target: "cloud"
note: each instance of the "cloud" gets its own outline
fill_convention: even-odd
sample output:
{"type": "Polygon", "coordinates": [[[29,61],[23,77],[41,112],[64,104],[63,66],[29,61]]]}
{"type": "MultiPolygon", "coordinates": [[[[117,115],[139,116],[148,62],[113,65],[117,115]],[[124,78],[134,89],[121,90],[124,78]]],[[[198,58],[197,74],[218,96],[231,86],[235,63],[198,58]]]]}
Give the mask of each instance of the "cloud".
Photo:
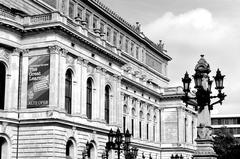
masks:
{"type": "Polygon", "coordinates": [[[229,32],[231,31],[229,27],[220,23],[213,19],[211,12],[207,10],[202,8],[197,9],[193,10],[177,15],[175,15],[171,12],[167,12],[161,17],[157,19],[153,22],[147,25],[143,29],[144,31],[152,40],[157,41],[162,38],[166,40],[174,42],[187,43],[191,45],[211,45],[220,41],[224,39],[229,32]],[[198,43],[195,43],[197,39],[198,43]]]}
{"type": "Polygon", "coordinates": [[[238,59],[240,59],[240,55],[238,51],[240,47],[239,43],[240,39],[240,30],[238,26],[231,18],[223,20],[214,16],[209,10],[202,8],[198,8],[193,10],[188,11],[181,14],[175,15],[171,12],[167,12],[162,16],[153,21],[147,25],[143,26],[144,33],[151,39],[157,43],[161,38],[166,44],[167,53],[174,59],[169,62],[168,70],[171,86],[181,85],[181,79],[186,70],[191,74],[193,74],[195,65],[200,58],[200,54],[205,54],[205,58],[209,63],[212,71],[210,77],[214,75],[217,68],[219,67],[226,76],[225,85],[225,89],[224,90],[228,96],[220,108],[218,112],[223,112],[231,113],[231,107],[233,112],[237,111],[240,112],[240,106],[238,109],[239,98],[235,94],[240,94],[240,86],[239,82],[240,76],[238,69],[240,66],[238,59]]]}

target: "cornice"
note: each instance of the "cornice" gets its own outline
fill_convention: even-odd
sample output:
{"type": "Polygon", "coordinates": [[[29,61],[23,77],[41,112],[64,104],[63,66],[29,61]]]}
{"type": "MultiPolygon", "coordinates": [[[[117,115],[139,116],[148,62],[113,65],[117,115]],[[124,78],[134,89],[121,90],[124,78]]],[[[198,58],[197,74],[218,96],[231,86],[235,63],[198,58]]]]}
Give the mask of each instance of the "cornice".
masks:
{"type": "Polygon", "coordinates": [[[141,90],[145,90],[144,91],[154,95],[160,98],[162,98],[162,94],[154,91],[155,90],[150,89],[147,87],[135,81],[124,76],[122,76],[122,81],[127,82],[125,83],[129,83],[137,87],[141,90]]]}
{"type": "Polygon", "coordinates": [[[136,27],[130,24],[121,17],[116,13],[109,8],[101,2],[98,0],[87,0],[87,1],[98,9],[100,10],[117,23],[118,23],[124,27],[136,37],[142,41],[143,43],[147,45],[161,56],[167,60],[170,61],[172,58],[163,52],[159,50],[158,46],[148,38],[144,35],[144,37],[141,36],[142,32],[137,31],[136,27]]]}
{"type": "MultiPolygon", "coordinates": [[[[109,57],[117,61],[122,65],[127,63],[127,61],[125,59],[118,55],[110,51],[94,41],[88,37],[85,36],[80,34],[76,30],[69,27],[65,24],[60,22],[56,22],[46,23],[34,25],[30,25],[23,27],[20,24],[16,23],[6,23],[10,20],[4,20],[4,22],[0,22],[0,25],[12,28],[12,29],[17,30],[24,34],[25,33],[37,31],[54,30],[60,30],[74,37],[82,42],[103,53],[109,57]],[[14,25],[17,24],[17,26],[14,25]]],[[[0,19],[1,21],[1,17],[0,19]]]]}

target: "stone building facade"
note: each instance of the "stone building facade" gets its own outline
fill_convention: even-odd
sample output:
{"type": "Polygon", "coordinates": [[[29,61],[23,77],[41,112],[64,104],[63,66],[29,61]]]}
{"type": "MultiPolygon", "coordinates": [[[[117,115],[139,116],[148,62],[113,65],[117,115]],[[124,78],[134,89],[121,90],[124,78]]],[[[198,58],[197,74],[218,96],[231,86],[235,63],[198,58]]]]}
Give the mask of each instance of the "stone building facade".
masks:
{"type": "MultiPolygon", "coordinates": [[[[141,32],[139,25],[132,26],[111,10],[97,0],[0,0],[0,116],[0,133],[1,159],[13,159],[40,158],[44,159],[77,158],[88,158],[93,159],[102,158],[107,140],[107,134],[111,128],[115,131],[118,127],[123,131],[129,129],[132,136],[132,144],[138,147],[138,158],[168,159],[173,154],[181,154],[186,158],[190,158],[195,149],[196,119],[196,112],[190,107],[185,107],[180,99],[183,94],[180,87],[168,87],[167,66],[171,59],[166,53],[162,44],[155,44],[141,32]]],[[[112,151],[110,157],[114,158],[116,152],[112,151]]]]}

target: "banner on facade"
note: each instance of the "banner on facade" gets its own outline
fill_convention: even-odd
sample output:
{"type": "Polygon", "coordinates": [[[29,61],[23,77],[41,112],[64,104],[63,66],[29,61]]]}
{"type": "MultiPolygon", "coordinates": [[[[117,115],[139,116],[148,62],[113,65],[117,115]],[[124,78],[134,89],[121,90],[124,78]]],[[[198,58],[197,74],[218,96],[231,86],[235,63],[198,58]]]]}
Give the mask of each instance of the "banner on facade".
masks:
{"type": "Polygon", "coordinates": [[[27,108],[32,108],[48,106],[49,104],[49,85],[50,65],[50,56],[48,55],[40,55],[42,56],[37,56],[29,57],[28,76],[28,80],[27,99],[27,108]]]}

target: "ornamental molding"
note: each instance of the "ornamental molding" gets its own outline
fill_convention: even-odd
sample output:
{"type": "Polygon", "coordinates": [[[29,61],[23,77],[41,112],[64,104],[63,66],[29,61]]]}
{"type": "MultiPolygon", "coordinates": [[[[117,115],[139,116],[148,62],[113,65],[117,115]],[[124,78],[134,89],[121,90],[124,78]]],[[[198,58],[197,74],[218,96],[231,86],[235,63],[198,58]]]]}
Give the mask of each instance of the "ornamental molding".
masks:
{"type": "Polygon", "coordinates": [[[4,60],[9,61],[9,58],[10,52],[4,48],[0,48],[0,58],[2,59],[6,59],[4,60]]]}
{"type": "Polygon", "coordinates": [[[78,64],[82,64],[84,59],[82,59],[84,58],[80,56],[78,57],[77,58],[77,62],[78,64]]]}
{"type": "Polygon", "coordinates": [[[66,63],[72,65],[74,65],[75,59],[75,58],[69,55],[67,55],[66,58],[66,63]]]}
{"type": "Polygon", "coordinates": [[[59,54],[61,49],[62,48],[56,45],[52,46],[49,46],[48,49],[49,53],[52,54],[59,54]]]}
{"type": "Polygon", "coordinates": [[[67,50],[63,48],[63,50],[62,48],[60,52],[61,56],[66,57],[68,52],[68,50],[67,50]]]}
{"type": "Polygon", "coordinates": [[[12,53],[12,56],[19,56],[22,51],[23,50],[19,48],[15,48],[12,53]]]}

